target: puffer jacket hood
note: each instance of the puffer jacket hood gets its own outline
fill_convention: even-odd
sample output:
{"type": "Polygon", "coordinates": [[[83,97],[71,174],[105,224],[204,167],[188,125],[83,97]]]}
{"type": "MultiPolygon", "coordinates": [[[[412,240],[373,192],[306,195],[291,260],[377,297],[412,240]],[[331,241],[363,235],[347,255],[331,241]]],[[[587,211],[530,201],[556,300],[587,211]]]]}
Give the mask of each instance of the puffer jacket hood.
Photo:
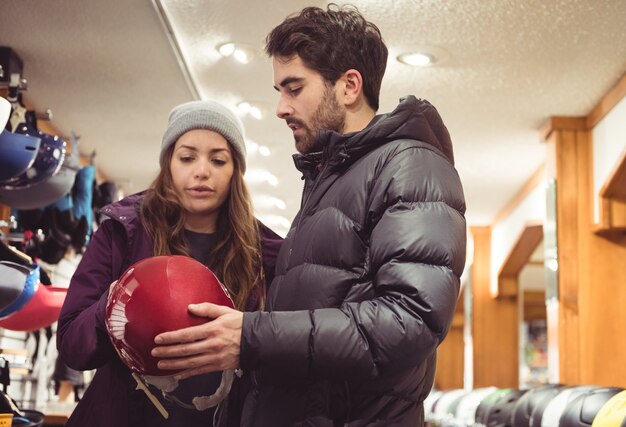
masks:
{"type": "Polygon", "coordinates": [[[378,146],[383,145],[389,142],[404,139],[410,139],[424,142],[438,150],[454,165],[454,158],[451,138],[448,131],[435,107],[427,100],[419,99],[412,95],[400,98],[400,103],[393,112],[375,116],[365,129],[357,132],[342,134],[327,130],[319,130],[317,137],[324,144],[324,153],[302,154],[294,154],[294,163],[299,170],[306,174],[326,158],[330,168],[347,168],[357,159],[378,146]]]}

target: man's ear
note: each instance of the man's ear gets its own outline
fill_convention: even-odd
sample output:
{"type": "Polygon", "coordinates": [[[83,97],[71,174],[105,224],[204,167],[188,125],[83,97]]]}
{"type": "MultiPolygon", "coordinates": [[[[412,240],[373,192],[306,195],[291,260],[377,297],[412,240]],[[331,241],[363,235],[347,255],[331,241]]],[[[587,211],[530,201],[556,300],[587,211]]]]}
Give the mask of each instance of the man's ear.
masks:
{"type": "Polygon", "coordinates": [[[363,84],[362,74],[355,69],[349,69],[344,73],[340,79],[342,83],[341,89],[342,93],[339,94],[346,106],[351,106],[358,102],[362,96],[363,84]]]}

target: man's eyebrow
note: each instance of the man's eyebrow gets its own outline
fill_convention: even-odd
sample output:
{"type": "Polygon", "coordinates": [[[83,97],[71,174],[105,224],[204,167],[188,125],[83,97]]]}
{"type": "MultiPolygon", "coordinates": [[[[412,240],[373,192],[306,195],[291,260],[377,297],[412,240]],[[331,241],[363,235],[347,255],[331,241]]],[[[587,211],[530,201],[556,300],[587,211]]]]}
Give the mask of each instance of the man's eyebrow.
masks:
{"type": "MultiPolygon", "coordinates": [[[[295,77],[288,77],[282,80],[279,84],[280,87],[283,87],[291,83],[298,82],[298,83],[304,80],[305,79],[301,77],[297,77],[293,76],[295,77]]],[[[278,86],[274,86],[274,89],[278,91],[280,90],[278,86]]]]}

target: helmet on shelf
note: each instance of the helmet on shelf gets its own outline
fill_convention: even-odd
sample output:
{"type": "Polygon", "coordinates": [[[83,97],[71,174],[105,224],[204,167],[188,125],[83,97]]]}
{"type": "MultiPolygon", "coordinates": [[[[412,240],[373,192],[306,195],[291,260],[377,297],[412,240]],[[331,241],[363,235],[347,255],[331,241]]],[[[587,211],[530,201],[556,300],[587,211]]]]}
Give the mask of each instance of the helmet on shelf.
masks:
{"type": "Polygon", "coordinates": [[[462,425],[471,426],[475,424],[476,411],[482,400],[497,390],[496,386],[491,386],[489,387],[483,387],[472,390],[468,395],[464,396],[457,409],[456,416],[457,421],[462,425]]]}
{"type": "Polygon", "coordinates": [[[584,394],[594,389],[601,388],[597,386],[585,385],[573,386],[564,388],[554,397],[550,400],[543,413],[541,420],[541,426],[544,427],[558,426],[562,414],[570,403],[579,396],[584,394]]]}
{"type": "Polygon", "coordinates": [[[2,295],[0,297],[0,319],[3,319],[22,309],[32,298],[39,285],[40,272],[40,268],[37,264],[30,267],[8,261],[1,260],[0,263],[0,291],[2,295]]]}
{"type": "MultiPolygon", "coordinates": [[[[528,390],[517,402],[514,409],[512,417],[512,423],[517,427],[529,427],[531,424],[532,415],[542,403],[545,403],[543,409],[547,406],[547,402],[559,393],[563,386],[559,384],[546,384],[528,390]]],[[[541,414],[538,414],[536,425],[540,425],[540,419],[541,414]]]]}
{"type": "Polygon", "coordinates": [[[475,425],[486,426],[489,419],[489,415],[492,410],[493,406],[501,399],[505,397],[515,390],[511,388],[499,388],[494,391],[483,398],[480,402],[476,409],[475,416],[475,425]]]}
{"type": "Polygon", "coordinates": [[[67,293],[67,287],[59,286],[47,286],[39,286],[30,300],[24,307],[5,318],[0,320],[0,327],[8,330],[29,332],[50,326],[58,320],[61,309],[67,293]]]}
{"type": "MultiPolygon", "coordinates": [[[[39,131],[28,121],[19,124],[14,130],[14,133],[39,138],[41,142],[34,161],[26,171],[19,175],[7,180],[2,183],[2,187],[8,189],[13,189],[29,187],[42,181],[56,174],[60,169],[64,161],[66,152],[66,142],[57,136],[53,136],[39,131]]],[[[33,112],[27,112],[28,115],[33,112]]]]}
{"type": "Polygon", "coordinates": [[[17,209],[28,210],[42,208],[51,204],[57,201],[69,193],[73,188],[76,178],[77,173],[80,169],[78,148],[76,144],[72,146],[71,154],[65,157],[59,170],[52,175],[38,177],[41,178],[25,186],[15,186],[14,183],[0,182],[0,203],[10,206],[17,209]]]}
{"type": "Polygon", "coordinates": [[[596,415],[592,423],[592,427],[626,426],[626,389],[614,395],[604,404],[596,415]]]}
{"type": "Polygon", "coordinates": [[[518,389],[511,389],[509,392],[502,395],[495,401],[493,403],[487,416],[485,424],[488,427],[513,427],[512,418],[513,412],[517,401],[527,393],[526,389],[522,390],[518,389]]]}
{"type": "Polygon", "coordinates": [[[33,165],[40,146],[41,139],[37,137],[26,135],[16,134],[3,129],[0,132],[0,183],[10,180],[24,173],[33,165]]]}
{"type": "Polygon", "coordinates": [[[603,406],[614,396],[624,390],[619,387],[603,387],[590,390],[578,396],[567,405],[562,414],[559,423],[559,427],[587,427],[591,426],[594,420],[603,406]]]}

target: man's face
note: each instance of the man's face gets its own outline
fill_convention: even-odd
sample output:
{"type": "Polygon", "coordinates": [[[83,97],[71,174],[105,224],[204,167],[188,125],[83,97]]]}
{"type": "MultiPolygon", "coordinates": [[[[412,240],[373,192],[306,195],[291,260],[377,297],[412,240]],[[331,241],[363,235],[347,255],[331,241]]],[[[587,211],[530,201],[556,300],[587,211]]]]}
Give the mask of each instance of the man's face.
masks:
{"type": "Polygon", "coordinates": [[[276,114],[279,118],[284,119],[293,132],[296,148],[302,154],[321,151],[322,147],[316,139],[316,134],[319,129],[329,130],[341,133],[345,125],[345,109],[337,100],[334,85],[327,84],[320,74],[305,66],[298,54],[290,58],[278,57],[273,57],[274,82],[275,88],[280,94],[276,114]]]}

